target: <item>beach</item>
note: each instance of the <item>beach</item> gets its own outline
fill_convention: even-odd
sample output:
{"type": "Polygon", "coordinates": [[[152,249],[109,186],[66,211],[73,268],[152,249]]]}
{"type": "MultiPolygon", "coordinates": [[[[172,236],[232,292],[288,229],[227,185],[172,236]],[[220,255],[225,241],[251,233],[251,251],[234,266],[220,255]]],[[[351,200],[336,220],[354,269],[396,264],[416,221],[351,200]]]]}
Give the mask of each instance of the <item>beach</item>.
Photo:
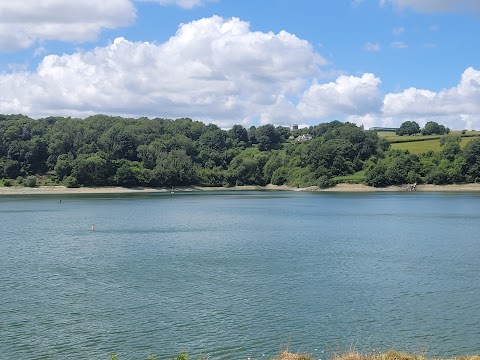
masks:
{"type": "MultiPolygon", "coordinates": [[[[183,187],[174,187],[173,192],[212,191],[251,191],[255,190],[286,191],[338,192],[408,192],[408,185],[381,187],[373,187],[360,184],[339,184],[330,188],[320,188],[315,186],[303,188],[292,187],[284,185],[280,186],[273,185],[261,186],[212,187],[189,186],[183,187]]],[[[171,188],[135,188],[113,187],[90,187],[68,188],[64,186],[40,186],[32,188],[26,187],[13,186],[11,187],[0,187],[0,195],[23,195],[46,194],[110,194],[133,193],[143,193],[172,192],[171,188]]],[[[480,191],[480,183],[466,184],[434,185],[433,184],[417,185],[416,192],[475,192],[480,191]]]]}

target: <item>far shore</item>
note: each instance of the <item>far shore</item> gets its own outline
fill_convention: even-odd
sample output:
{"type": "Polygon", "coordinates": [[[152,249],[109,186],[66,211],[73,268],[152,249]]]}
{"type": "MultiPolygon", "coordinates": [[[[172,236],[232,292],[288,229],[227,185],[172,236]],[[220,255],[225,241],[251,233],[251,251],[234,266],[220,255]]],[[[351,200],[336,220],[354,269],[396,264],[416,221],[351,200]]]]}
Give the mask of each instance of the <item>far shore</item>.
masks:
{"type": "MultiPolygon", "coordinates": [[[[360,184],[339,184],[334,187],[323,189],[315,186],[304,188],[300,188],[283,185],[283,186],[270,185],[264,186],[247,186],[225,187],[202,187],[198,186],[176,187],[173,188],[174,192],[213,191],[242,191],[263,190],[286,191],[336,192],[408,192],[408,185],[383,187],[376,188],[360,184]]],[[[0,187],[0,195],[24,195],[47,194],[55,194],[59,195],[66,194],[111,194],[134,193],[170,193],[173,189],[167,188],[135,188],[113,187],[91,187],[69,188],[62,186],[40,186],[32,188],[26,187],[13,186],[11,187],[0,187]]],[[[434,185],[429,184],[416,186],[416,192],[480,192],[480,183],[474,183],[470,184],[434,185]]]]}

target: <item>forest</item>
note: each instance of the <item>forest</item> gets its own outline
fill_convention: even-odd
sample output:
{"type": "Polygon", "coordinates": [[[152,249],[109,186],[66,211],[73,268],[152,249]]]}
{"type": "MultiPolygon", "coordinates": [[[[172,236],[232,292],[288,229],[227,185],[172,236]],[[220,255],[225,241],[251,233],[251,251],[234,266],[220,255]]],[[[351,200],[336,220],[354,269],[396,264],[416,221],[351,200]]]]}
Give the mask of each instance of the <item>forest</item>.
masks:
{"type": "Polygon", "coordinates": [[[0,115],[0,183],[4,186],[20,185],[29,186],[58,184],[69,187],[90,186],[162,187],[197,185],[202,186],[277,185],[330,187],[340,182],[356,182],[378,187],[411,183],[426,183],[439,184],[480,182],[480,139],[472,140],[461,148],[459,136],[447,134],[441,136],[441,151],[412,154],[408,151],[392,150],[389,143],[374,131],[365,130],[354,124],[335,121],[293,131],[288,127],[268,125],[246,128],[238,124],[227,130],[187,118],[173,120],[160,118],[130,118],[102,115],[94,115],[84,119],[57,117],[33,119],[23,115],[0,115]]]}

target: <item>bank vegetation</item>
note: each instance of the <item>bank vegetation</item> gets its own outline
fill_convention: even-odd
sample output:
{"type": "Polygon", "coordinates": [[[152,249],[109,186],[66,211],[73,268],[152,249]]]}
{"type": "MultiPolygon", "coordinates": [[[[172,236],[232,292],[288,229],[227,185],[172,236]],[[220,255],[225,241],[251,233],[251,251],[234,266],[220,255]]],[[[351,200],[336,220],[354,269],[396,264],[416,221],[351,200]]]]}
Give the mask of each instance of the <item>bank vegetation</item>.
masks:
{"type": "MultiPolygon", "coordinates": [[[[68,187],[102,187],[107,186],[168,188],[174,186],[227,187],[249,185],[263,186],[268,184],[301,187],[317,186],[325,188],[341,183],[355,183],[378,187],[415,183],[420,184],[456,184],[480,182],[480,137],[473,137],[463,144],[461,133],[456,134],[443,127],[438,127],[444,132],[448,130],[449,134],[431,134],[432,123],[423,136],[436,136],[439,143],[437,151],[428,150],[417,153],[404,149],[393,149],[390,141],[376,132],[366,130],[354,124],[335,121],[293,131],[287,127],[268,125],[246,128],[239,124],[225,130],[213,124],[206,124],[186,118],[176,120],[159,118],[128,118],[98,115],[82,119],[55,117],[34,119],[21,115],[0,115],[0,186],[13,186],[64,185],[68,187]]],[[[402,135],[404,139],[420,139],[415,135],[402,135]]]]}

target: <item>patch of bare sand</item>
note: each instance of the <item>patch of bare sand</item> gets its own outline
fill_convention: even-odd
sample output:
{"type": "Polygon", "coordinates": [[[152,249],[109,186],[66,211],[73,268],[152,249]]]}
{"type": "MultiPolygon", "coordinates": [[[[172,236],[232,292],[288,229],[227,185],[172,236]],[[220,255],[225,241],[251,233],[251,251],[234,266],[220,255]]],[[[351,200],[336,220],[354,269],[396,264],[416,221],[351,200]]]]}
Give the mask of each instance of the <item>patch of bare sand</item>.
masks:
{"type": "Polygon", "coordinates": [[[109,187],[91,187],[69,188],[62,186],[41,186],[33,188],[23,187],[18,187],[0,187],[0,195],[22,195],[45,194],[97,194],[120,193],[152,192],[165,192],[168,190],[164,189],[138,188],[109,187]]]}
{"type": "MultiPolygon", "coordinates": [[[[233,191],[271,190],[278,191],[307,191],[330,192],[405,192],[409,190],[407,185],[376,188],[360,184],[339,184],[334,187],[323,189],[315,186],[303,188],[292,187],[287,185],[277,186],[272,184],[265,186],[248,186],[224,187],[202,187],[198,186],[182,187],[176,187],[172,190],[176,192],[203,191],[222,191],[226,190],[233,191]]],[[[170,192],[172,189],[162,188],[134,188],[112,187],[91,187],[67,188],[64,186],[41,186],[33,188],[12,186],[13,187],[0,187],[0,195],[21,195],[44,194],[105,194],[128,193],[145,193],[170,192]]],[[[433,185],[429,184],[425,185],[417,185],[416,192],[480,192],[480,183],[473,184],[433,185]]]]}

